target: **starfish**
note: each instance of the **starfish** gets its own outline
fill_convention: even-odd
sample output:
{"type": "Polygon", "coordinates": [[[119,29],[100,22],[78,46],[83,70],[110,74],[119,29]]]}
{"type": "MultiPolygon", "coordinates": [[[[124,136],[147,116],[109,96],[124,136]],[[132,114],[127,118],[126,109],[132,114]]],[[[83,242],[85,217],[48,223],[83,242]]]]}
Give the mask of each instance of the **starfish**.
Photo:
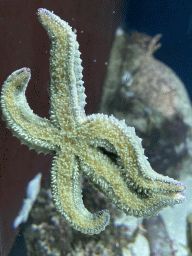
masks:
{"type": "Polygon", "coordinates": [[[140,138],[136,136],[134,128],[126,126],[125,121],[120,121],[112,116],[101,114],[93,114],[87,117],[84,110],[85,102],[85,96],[82,78],[82,69],[78,42],[75,34],[67,23],[48,10],[40,8],[38,12],[39,20],[47,31],[52,42],[50,53],[50,83],[49,87],[50,99],[50,120],[38,116],[30,109],[25,96],[25,91],[30,78],[30,68],[23,68],[12,73],[7,79],[2,87],[1,106],[4,119],[7,123],[7,127],[11,129],[14,135],[19,138],[22,142],[38,152],[50,153],[54,155],[51,172],[51,183],[53,198],[57,209],[65,218],[68,224],[83,233],[92,235],[100,233],[109,224],[110,216],[107,209],[93,214],[85,208],[81,194],[81,181],[83,173],[95,187],[108,197],[115,206],[126,214],[138,217],[149,217],[157,213],[164,207],[185,201],[184,193],[185,185],[171,178],[156,173],[151,167],[144,154],[140,138]]]}

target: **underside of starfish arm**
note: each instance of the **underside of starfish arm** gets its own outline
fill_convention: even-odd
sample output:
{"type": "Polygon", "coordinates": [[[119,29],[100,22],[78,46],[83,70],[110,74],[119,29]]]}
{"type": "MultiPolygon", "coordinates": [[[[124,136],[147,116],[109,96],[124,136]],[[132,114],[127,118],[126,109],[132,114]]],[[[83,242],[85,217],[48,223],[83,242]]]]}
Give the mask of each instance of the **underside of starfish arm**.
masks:
{"type": "Polygon", "coordinates": [[[51,46],[50,57],[50,83],[49,87],[50,99],[51,99],[50,103],[51,107],[50,112],[50,118],[51,122],[59,128],[63,129],[67,129],[71,130],[75,122],[80,123],[84,121],[86,116],[85,115],[84,107],[85,105],[85,96],[83,83],[82,78],[82,69],[79,49],[79,45],[76,39],[76,34],[72,30],[68,23],[62,20],[51,12],[42,8],[38,9],[38,13],[39,19],[42,24],[46,30],[52,42],[51,46]]]}
{"type": "Polygon", "coordinates": [[[65,150],[60,152],[54,157],[53,162],[53,166],[51,172],[52,180],[51,184],[53,197],[57,209],[65,218],[68,224],[75,229],[80,231],[83,233],[91,235],[101,233],[109,223],[110,217],[109,213],[106,209],[95,214],[90,213],[85,207],[82,200],[81,187],[82,171],[80,170],[78,158],[74,155],[70,148],[66,144],[65,150]]]}
{"type": "Polygon", "coordinates": [[[55,146],[53,142],[53,136],[50,136],[50,132],[54,133],[55,129],[51,125],[50,121],[45,118],[42,118],[33,113],[28,104],[26,100],[25,93],[26,88],[30,78],[30,69],[26,68],[21,69],[16,71],[11,74],[4,83],[2,88],[1,103],[2,114],[3,118],[7,123],[7,127],[11,129],[14,135],[21,140],[21,142],[29,146],[30,149],[34,149],[38,152],[51,153],[55,150],[55,146]]]}

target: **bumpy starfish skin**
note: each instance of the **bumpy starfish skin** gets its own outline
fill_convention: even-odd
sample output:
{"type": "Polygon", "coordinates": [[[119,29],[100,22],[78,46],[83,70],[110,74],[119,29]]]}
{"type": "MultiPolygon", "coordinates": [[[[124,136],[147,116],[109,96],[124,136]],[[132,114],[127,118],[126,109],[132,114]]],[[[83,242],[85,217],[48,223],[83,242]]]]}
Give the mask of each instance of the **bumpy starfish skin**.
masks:
{"type": "Polygon", "coordinates": [[[88,177],[90,182],[110,199],[115,206],[127,214],[137,217],[149,217],[155,214],[164,207],[185,201],[184,193],[185,185],[170,178],[156,173],[152,169],[144,154],[140,139],[136,136],[134,128],[127,127],[124,121],[120,121],[112,116],[97,114],[86,116],[84,111],[85,97],[82,79],[82,70],[81,61],[75,34],[67,23],[46,9],[38,9],[38,15],[40,21],[47,31],[52,42],[50,56],[50,85],[49,89],[51,106],[50,113],[50,120],[39,117],[33,113],[26,101],[25,92],[30,76],[30,69],[23,68],[12,73],[5,82],[2,89],[1,105],[4,118],[12,131],[22,142],[38,152],[50,153],[54,154],[53,165],[51,170],[53,198],[57,209],[66,219],[69,225],[86,234],[97,234],[104,230],[109,221],[110,217],[108,210],[103,210],[95,214],[90,213],[84,206],[81,194],[81,178],[83,173],[88,177]]]}

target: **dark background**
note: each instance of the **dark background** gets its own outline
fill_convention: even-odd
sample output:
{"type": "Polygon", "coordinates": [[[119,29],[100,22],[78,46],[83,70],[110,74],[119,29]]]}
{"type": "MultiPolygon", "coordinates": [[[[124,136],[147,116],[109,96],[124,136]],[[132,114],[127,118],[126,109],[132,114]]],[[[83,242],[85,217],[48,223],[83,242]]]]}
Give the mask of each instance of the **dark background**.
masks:
{"type": "MultiPolygon", "coordinates": [[[[77,29],[77,37],[82,55],[84,71],[83,72],[87,98],[86,114],[97,113],[109,54],[115,31],[120,24],[128,33],[133,30],[146,33],[152,36],[158,33],[164,34],[161,40],[162,48],[155,54],[158,58],[168,64],[181,78],[191,94],[192,68],[192,5],[190,1],[171,0],[129,0],[108,0],[104,1],[94,0],[13,0],[0,0],[0,30],[1,34],[0,47],[0,86],[12,72],[23,67],[27,67],[31,69],[32,76],[28,86],[26,94],[29,105],[38,116],[49,118],[49,101],[47,89],[47,84],[49,80],[49,57],[50,41],[45,31],[39,22],[36,13],[38,8],[45,8],[52,11],[70,24],[73,28],[77,29]]],[[[39,172],[43,172],[42,187],[48,182],[49,172],[51,165],[52,156],[48,155],[38,154],[33,150],[29,151],[27,146],[21,145],[18,139],[12,136],[5,123],[0,119],[0,151],[1,157],[0,168],[0,246],[2,255],[8,255],[19,229],[13,231],[12,224],[22,205],[27,183],[39,172]]],[[[9,255],[26,255],[25,251],[20,251],[19,247],[22,243],[22,237],[17,235],[17,244],[9,255]]]]}
{"type": "Polygon", "coordinates": [[[135,30],[146,33],[152,36],[156,35],[157,33],[161,33],[163,36],[160,41],[162,43],[162,47],[159,49],[155,55],[158,59],[164,62],[172,68],[182,80],[186,86],[192,98],[192,2],[188,0],[184,1],[180,0],[135,0],[137,1],[131,0],[125,3],[123,28],[128,32],[135,30]]]}

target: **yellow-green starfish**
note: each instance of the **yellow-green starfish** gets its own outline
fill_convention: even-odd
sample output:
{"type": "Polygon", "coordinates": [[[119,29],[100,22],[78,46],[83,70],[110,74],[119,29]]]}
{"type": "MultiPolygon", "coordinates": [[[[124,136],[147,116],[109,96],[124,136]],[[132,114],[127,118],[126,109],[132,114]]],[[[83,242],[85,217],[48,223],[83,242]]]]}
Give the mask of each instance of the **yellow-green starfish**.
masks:
{"type": "Polygon", "coordinates": [[[30,69],[23,68],[12,73],[5,82],[2,89],[1,105],[4,118],[7,122],[7,125],[22,142],[38,152],[50,153],[55,154],[51,171],[53,196],[57,209],[66,219],[69,225],[85,234],[97,234],[104,230],[109,221],[110,217],[108,210],[103,210],[95,214],[90,213],[84,206],[81,194],[81,178],[83,173],[88,177],[92,184],[107,196],[115,206],[127,214],[137,217],[149,217],[155,214],[164,207],[182,202],[186,199],[182,193],[185,189],[184,185],[168,177],[163,176],[153,171],[144,154],[140,139],[136,136],[134,128],[127,127],[124,121],[120,121],[113,117],[101,114],[86,115],[84,110],[85,98],[82,76],[82,70],[81,61],[75,34],[67,23],[46,9],[38,9],[38,18],[47,31],[52,43],[50,55],[50,101],[51,107],[49,120],[41,118],[34,114],[27,103],[25,96],[26,87],[30,78],[30,69]]]}

